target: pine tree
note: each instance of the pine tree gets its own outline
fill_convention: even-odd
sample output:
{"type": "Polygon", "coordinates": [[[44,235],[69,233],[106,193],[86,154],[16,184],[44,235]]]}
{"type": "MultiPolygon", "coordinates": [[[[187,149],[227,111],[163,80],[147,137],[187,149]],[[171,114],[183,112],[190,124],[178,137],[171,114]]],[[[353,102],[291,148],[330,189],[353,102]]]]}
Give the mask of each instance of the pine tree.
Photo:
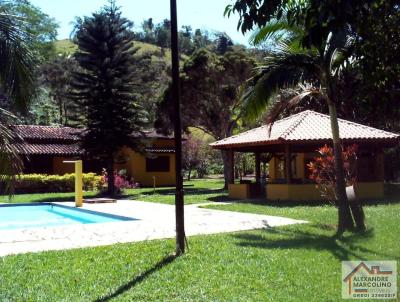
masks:
{"type": "Polygon", "coordinates": [[[131,133],[141,131],[146,123],[142,106],[135,97],[135,85],[134,80],[135,76],[135,59],[133,55],[138,50],[133,47],[133,32],[131,31],[132,23],[121,16],[119,9],[112,0],[109,5],[90,17],[85,17],[76,34],[76,39],[79,49],[75,56],[82,70],[74,73],[74,98],[81,106],[85,119],[85,129],[82,139],[82,146],[90,158],[99,160],[105,165],[108,176],[108,194],[114,195],[115,191],[114,180],[114,158],[122,146],[129,146],[135,148],[135,143],[131,138],[131,133]]]}

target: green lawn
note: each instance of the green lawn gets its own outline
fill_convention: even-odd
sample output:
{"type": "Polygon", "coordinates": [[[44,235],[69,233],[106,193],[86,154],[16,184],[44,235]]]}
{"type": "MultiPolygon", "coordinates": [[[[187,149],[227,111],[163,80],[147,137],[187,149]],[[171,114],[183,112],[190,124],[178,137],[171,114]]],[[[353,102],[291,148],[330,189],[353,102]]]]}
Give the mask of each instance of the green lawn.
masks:
{"type": "MultiPolygon", "coordinates": [[[[204,180],[199,180],[185,181],[184,185],[185,193],[185,203],[188,204],[209,202],[218,201],[224,201],[228,200],[225,189],[223,191],[223,180],[216,179],[204,180]]],[[[175,192],[175,187],[160,187],[155,190],[152,188],[126,189],[120,198],[156,202],[170,204],[174,204],[175,192]]],[[[67,201],[74,201],[74,192],[70,193],[54,193],[32,194],[16,194],[10,201],[16,203],[27,202],[44,202],[67,201]]],[[[85,192],[83,196],[92,197],[98,194],[95,192],[85,192]]],[[[8,196],[0,196],[0,202],[9,202],[8,196]]]]}
{"type": "MultiPolygon", "coordinates": [[[[223,179],[204,179],[200,180],[184,181],[185,200],[185,204],[204,203],[218,201],[224,201],[228,200],[226,191],[222,189],[224,185],[223,179]]],[[[175,194],[175,187],[166,187],[164,188],[157,188],[155,192],[152,188],[131,189],[125,191],[125,197],[131,199],[170,204],[174,204],[175,194]]]]}
{"type": "MultiPolygon", "coordinates": [[[[341,260],[359,259],[368,260],[400,260],[400,245],[398,237],[400,232],[400,196],[397,201],[387,202],[383,201],[381,205],[371,204],[364,207],[369,231],[364,234],[346,234],[339,240],[334,238],[337,211],[332,207],[320,205],[309,206],[292,204],[262,204],[258,202],[211,206],[219,209],[273,215],[278,215],[309,220],[308,224],[224,234],[190,237],[188,253],[176,259],[169,256],[174,249],[174,240],[159,240],[102,247],[11,256],[0,258],[0,301],[282,301],[339,301],[341,293],[341,260]]],[[[215,194],[221,183],[210,181],[192,182],[195,195],[186,190],[187,200],[204,200],[224,197],[223,193],[215,194]],[[205,186],[213,189],[208,193],[205,186]]],[[[140,196],[148,197],[146,189],[141,189],[140,196]]],[[[167,202],[174,196],[165,195],[167,202]]]]}

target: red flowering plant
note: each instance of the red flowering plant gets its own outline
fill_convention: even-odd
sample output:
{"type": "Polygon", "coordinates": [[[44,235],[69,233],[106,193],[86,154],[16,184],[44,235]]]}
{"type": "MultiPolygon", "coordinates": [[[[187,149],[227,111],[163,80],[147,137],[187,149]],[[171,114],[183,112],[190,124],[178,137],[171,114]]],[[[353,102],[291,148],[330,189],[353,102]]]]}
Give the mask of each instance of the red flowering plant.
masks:
{"type": "MultiPolygon", "coordinates": [[[[335,188],[336,184],[335,163],[333,148],[326,145],[317,150],[318,154],[311,162],[306,165],[310,173],[309,178],[316,183],[316,185],[320,192],[322,197],[334,205],[336,205],[336,195],[335,188]]],[[[342,148],[342,155],[344,167],[345,180],[346,186],[351,186],[355,184],[356,180],[356,167],[358,146],[354,144],[342,148]]]]}
{"type": "MultiPolygon", "coordinates": [[[[116,191],[117,194],[121,194],[123,190],[124,189],[135,188],[139,187],[139,184],[134,182],[134,181],[129,179],[126,175],[126,170],[120,170],[119,172],[115,171],[114,172],[114,183],[116,191]]],[[[108,182],[108,176],[105,168],[104,170],[103,168],[102,173],[103,183],[107,184],[108,182]]]]}

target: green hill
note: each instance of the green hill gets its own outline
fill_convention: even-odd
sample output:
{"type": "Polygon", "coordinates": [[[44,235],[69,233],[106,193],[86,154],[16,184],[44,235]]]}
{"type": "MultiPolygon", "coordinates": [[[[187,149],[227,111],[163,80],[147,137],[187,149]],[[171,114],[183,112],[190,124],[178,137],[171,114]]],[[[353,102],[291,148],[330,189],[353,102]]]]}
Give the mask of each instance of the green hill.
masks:
{"type": "MultiPolygon", "coordinates": [[[[137,54],[140,55],[146,53],[152,53],[154,60],[163,60],[168,63],[171,61],[171,51],[168,49],[163,49],[155,45],[142,42],[138,41],[135,41],[134,44],[135,47],[139,47],[137,54]]],[[[73,54],[77,49],[77,45],[72,42],[72,41],[68,39],[60,40],[55,42],[56,52],[59,53],[73,54]]],[[[183,59],[186,59],[186,56],[182,56],[183,59]]]]}

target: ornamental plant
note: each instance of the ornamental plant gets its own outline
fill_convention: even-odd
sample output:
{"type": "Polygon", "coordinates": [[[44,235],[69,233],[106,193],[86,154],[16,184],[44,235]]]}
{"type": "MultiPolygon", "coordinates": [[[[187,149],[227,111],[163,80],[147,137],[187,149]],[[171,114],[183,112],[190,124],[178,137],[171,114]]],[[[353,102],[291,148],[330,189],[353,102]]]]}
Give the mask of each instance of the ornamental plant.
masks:
{"type": "MultiPolygon", "coordinates": [[[[140,185],[129,179],[126,175],[126,174],[125,170],[120,170],[119,172],[115,171],[114,172],[114,183],[115,189],[117,194],[121,194],[124,188],[125,189],[136,188],[140,185]]],[[[109,181],[107,170],[103,168],[102,174],[103,182],[104,184],[108,184],[108,179],[109,181]]]]}
{"type": "MultiPolygon", "coordinates": [[[[325,145],[316,151],[320,154],[313,158],[311,162],[306,165],[310,173],[309,178],[316,183],[316,186],[321,193],[322,197],[334,205],[338,205],[336,203],[337,198],[335,190],[336,182],[335,163],[335,159],[332,147],[325,145]]],[[[358,146],[354,144],[352,145],[342,147],[342,157],[343,161],[346,186],[351,186],[355,184],[356,180],[356,167],[358,146]]]]}

